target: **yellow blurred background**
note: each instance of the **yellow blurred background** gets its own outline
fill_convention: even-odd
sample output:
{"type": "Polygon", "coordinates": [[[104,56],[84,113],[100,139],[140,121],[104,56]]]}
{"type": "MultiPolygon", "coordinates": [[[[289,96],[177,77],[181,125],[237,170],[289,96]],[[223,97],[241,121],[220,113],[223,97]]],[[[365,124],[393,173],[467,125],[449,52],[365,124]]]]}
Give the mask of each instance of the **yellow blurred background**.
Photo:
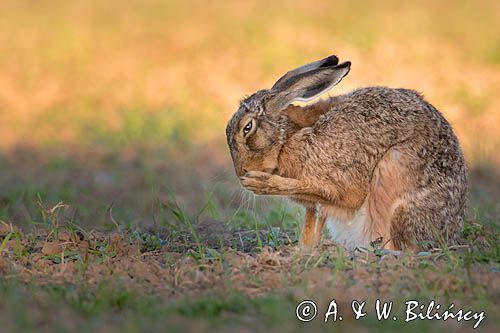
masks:
{"type": "Polygon", "coordinates": [[[52,198],[87,203],[102,186],[114,188],[102,195],[112,201],[116,192],[149,191],[151,184],[146,181],[134,185],[119,187],[129,176],[128,169],[110,167],[105,156],[116,154],[120,163],[131,160],[141,164],[138,178],[151,178],[150,182],[155,184],[155,177],[177,178],[177,169],[168,169],[169,165],[186,157],[201,170],[209,165],[215,169],[230,170],[231,164],[225,143],[225,124],[244,95],[269,86],[284,72],[299,65],[334,54],[353,63],[350,74],[330,94],[339,94],[358,87],[374,85],[411,88],[422,92],[451,122],[462,144],[475,181],[495,195],[495,187],[499,187],[500,109],[500,1],[462,1],[330,1],[162,1],[158,0],[120,1],[76,0],[30,1],[0,1],[0,165],[3,169],[3,196],[10,206],[2,216],[29,216],[11,200],[21,191],[14,187],[28,180],[33,184],[30,194],[44,192],[50,197],[51,189],[58,188],[63,193],[52,198]],[[87,201],[81,196],[84,188],[90,188],[87,201]],[[96,167],[90,167],[94,158],[100,161],[96,167]],[[153,156],[157,163],[146,162],[153,156]],[[65,186],[74,190],[65,194],[65,186]],[[76,166],[67,162],[77,159],[76,166]],[[90,169],[93,177],[85,178],[90,169]]]}

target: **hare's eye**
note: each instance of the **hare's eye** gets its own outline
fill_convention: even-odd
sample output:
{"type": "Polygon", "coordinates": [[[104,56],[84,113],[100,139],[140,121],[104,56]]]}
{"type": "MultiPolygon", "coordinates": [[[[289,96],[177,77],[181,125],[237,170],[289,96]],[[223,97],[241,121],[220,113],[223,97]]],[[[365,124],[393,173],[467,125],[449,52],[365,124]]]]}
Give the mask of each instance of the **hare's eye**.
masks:
{"type": "Polygon", "coordinates": [[[243,134],[246,135],[249,133],[252,128],[253,124],[253,121],[252,120],[248,122],[243,129],[243,134]]]}

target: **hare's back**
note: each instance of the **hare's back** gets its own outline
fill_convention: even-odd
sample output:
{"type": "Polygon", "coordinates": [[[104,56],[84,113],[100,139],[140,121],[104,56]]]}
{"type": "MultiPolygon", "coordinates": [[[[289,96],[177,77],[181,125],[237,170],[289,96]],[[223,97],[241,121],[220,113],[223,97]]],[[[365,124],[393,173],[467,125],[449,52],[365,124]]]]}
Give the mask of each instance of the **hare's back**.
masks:
{"type": "Polygon", "coordinates": [[[381,87],[370,87],[360,89],[332,98],[330,110],[316,123],[315,127],[317,136],[315,142],[319,151],[328,151],[331,156],[325,157],[334,166],[339,166],[347,169],[355,166],[361,172],[366,173],[366,179],[371,179],[370,173],[389,150],[395,147],[400,152],[413,172],[420,177],[437,179],[437,175],[454,178],[462,178],[465,173],[465,163],[457,138],[448,122],[437,109],[430,104],[418,93],[412,90],[381,87]]]}
{"type": "Polygon", "coordinates": [[[418,92],[407,89],[396,89],[384,87],[368,87],[355,90],[347,94],[331,98],[331,108],[317,124],[317,129],[327,135],[332,136],[339,142],[346,141],[363,146],[368,145],[383,151],[399,143],[406,142],[417,146],[428,145],[433,146],[437,144],[450,145],[457,145],[457,140],[449,123],[436,108],[426,101],[418,92]]]}
{"type": "Polygon", "coordinates": [[[347,94],[332,98],[332,110],[353,117],[364,123],[376,123],[377,119],[381,123],[389,125],[397,125],[402,126],[406,124],[412,126],[428,122],[445,121],[439,111],[426,101],[421,94],[413,90],[400,88],[376,87],[368,87],[355,90],[347,94]]]}

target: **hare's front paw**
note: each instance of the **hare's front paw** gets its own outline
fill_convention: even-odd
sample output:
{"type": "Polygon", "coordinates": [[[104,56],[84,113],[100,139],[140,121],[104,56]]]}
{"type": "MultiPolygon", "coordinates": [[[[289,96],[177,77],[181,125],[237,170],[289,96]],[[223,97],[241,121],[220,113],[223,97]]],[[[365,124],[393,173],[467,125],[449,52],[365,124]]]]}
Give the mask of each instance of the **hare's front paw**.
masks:
{"type": "Polygon", "coordinates": [[[280,195],[287,194],[287,185],[286,187],[287,178],[280,177],[280,176],[258,171],[251,171],[246,173],[243,177],[240,177],[241,184],[247,189],[257,194],[262,194],[273,195],[271,194],[280,195]]]}

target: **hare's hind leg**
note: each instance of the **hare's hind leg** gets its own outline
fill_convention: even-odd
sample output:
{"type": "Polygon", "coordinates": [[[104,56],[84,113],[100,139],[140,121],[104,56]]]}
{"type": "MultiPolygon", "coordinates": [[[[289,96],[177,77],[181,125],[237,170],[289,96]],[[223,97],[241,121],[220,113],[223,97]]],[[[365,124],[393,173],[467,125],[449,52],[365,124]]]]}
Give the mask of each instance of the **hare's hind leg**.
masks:
{"type": "Polygon", "coordinates": [[[323,228],[325,224],[326,219],[324,215],[315,207],[306,207],[305,220],[301,236],[300,243],[301,248],[312,248],[316,246],[319,242],[323,228]]]}
{"type": "Polygon", "coordinates": [[[459,241],[460,232],[462,229],[464,217],[463,210],[452,198],[448,197],[448,190],[438,187],[433,188],[429,188],[416,192],[408,193],[405,198],[395,210],[392,216],[390,233],[395,246],[399,249],[405,249],[418,250],[427,249],[435,246],[440,247],[455,244],[459,241]]]}
{"type": "Polygon", "coordinates": [[[427,235],[425,228],[423,229],[424,223],[420,223],[418,213],[418,208],[411,204],[406,205],[401,205],[395,210],[391,220],[390,232],[391,240],[395,249],[402,250],[404,249],[413,251],[418,250],[417,239],[425,239],[427,235]]]}
{"type": "Polygon", "coordinates": [[[409,182],[406,157],[396,148],[391,148],[380,161],[374,171],[369,194],[367,200],[367,208],[370,223],[369,236],[370,241],[374,241],[380,237],[382,240],[382,246],[386,249],[401,249],[395,241],[391,230],[396,210],[400,205],[402,201],[402,197],[410,185],[409,182]]]}

